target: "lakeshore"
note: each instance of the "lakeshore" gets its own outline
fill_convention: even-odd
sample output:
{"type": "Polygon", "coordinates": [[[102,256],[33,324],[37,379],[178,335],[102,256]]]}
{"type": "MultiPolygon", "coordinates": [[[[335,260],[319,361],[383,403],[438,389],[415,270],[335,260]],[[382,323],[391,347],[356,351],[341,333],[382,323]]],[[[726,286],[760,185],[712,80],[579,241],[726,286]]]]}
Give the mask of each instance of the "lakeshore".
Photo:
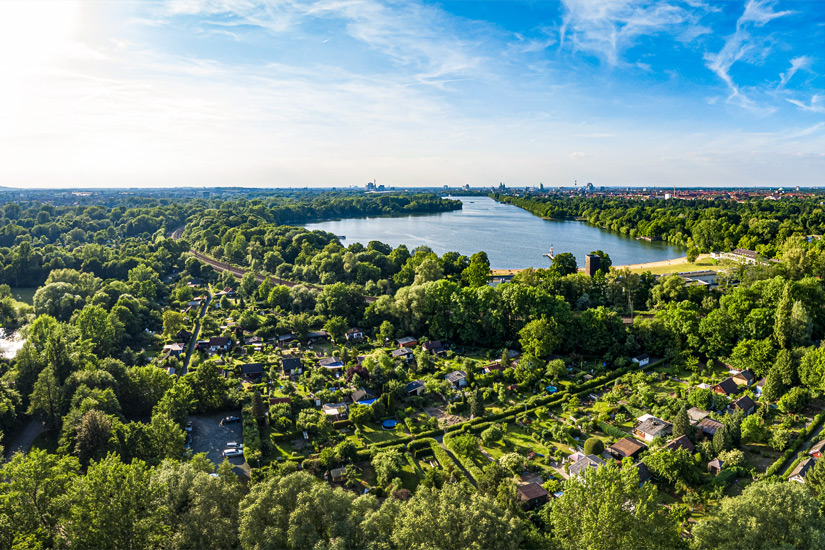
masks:
{"type": "MultiPolygon", "coordinates": [[[[611,266],[617,270],[622,270],[626,269],[634,273],[641,273],[649,271],[655,275],[665,274],[678,272],[708,270],[718,271],[724,267],[721,264],[711,258],[709,254],[702,254],[693,262],[689,262],[686,256],[671,259],[634,264],[618,265],[611,266]]],[[[519,273],[523,269],[490,269],[493,277],[511,276],[519,273]]],[[[579,272],[584,272],[583,268],[579,268],[579,272]]]]}

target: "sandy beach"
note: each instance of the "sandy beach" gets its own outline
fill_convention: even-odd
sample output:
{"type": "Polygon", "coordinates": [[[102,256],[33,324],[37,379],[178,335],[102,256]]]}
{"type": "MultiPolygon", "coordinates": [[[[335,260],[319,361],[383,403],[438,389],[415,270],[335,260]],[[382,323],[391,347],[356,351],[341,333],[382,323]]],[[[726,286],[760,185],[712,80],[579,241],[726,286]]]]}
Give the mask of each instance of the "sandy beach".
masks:
{"type": "MultiPolygon", "coordinates": [[[[686,256],[667,260],[643,263],[611,266],[618,270],[627,269],[634,271],[639,271],[654,270],[659,271],[663,268],[672,266],[674,272],[682,271],[681,266],[688,267],[692,270],[696,268],[694,264],[689,264],[686,256]]],[[[491,269],[492,276],[503,276],[514,275],[523,270],[519,269],[491,269]]],[[[711,257],[709,254],[700,254],[695,262],[698,263],[711,257]]],[[[707,265],[709,266],[701,266],[701,269],[705,269],[716,270],[715,266],[707,265]]],[[[579,272],[583,272],[583,268],[579,268],[579,272]]]]}

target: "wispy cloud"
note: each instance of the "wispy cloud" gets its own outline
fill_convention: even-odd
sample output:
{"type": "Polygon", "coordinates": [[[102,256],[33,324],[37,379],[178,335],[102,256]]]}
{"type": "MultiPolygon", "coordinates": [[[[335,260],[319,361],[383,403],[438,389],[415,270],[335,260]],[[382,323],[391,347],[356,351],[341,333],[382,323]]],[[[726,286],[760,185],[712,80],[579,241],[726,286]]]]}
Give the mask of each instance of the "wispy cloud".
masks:
{"type": "Polygon", "coordinates": [[[560,45],[571,44],[574,49],[594,54],[613,66],[623,64],[622,53],[634,45],[638,38],[662,32],[679,32],[687,39],[705,33],[705,29],[698,26],[696,16],[681,6],[667,2],[641,2],[637,0],[564,0],[566,11],[560,31],[560,45]]]}
{"type": "Polygon", "coordinates": [[[761,27],[773,20],[795,13],[791,11],[773,11],[773,2],[769,0],[748,0],[743,13],[737,21],[735,32],[727,37],[724,45],[718,53],[706,53],[705,58],[708,67],[725,83],[729,90],[728,101],[752,110],[765,110],[744,93],[741,87],[736,83],[731,75],[731,67],[739,61],[758,62],[770,53],[771,46],[768,41],[755,39],[751,31],[755,27],[761,27]]]}
{"type": "Polygon", "coordinates": [[[780,74],[781,79],[779,87],[784,87],[796,73],[801,69],[806,69],[810,67],[813,60],[811,57],[805,55],[791,59],[791,65],[787,71],[780,74]]]}
{"type": "Polygon", "coordinates": [[[817,113],[825,113],[825,102],[822,95],[815,94],[807,104],[799,100],[789,98],[787,101],[806,111],[817,113]]]}

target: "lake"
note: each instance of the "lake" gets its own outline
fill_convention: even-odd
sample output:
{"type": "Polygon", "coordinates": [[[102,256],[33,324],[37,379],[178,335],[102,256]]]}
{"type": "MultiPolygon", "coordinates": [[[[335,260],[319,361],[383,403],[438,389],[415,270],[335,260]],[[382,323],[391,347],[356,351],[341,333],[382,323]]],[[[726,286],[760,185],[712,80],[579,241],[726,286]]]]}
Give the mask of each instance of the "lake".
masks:
{"type": "Polygon", "coordinates": [[[357,242],[367,245],[371,240],[377,240],[395,247],[403,243],[411,250],[424,244],[440,255],[451,250],[468,256],[482,250],[487,253],[492,269],[536,267],[548,267],[551,261],[543,256],[553,244],[555,253],[569,252],[575,255],[579,267],[584,267],[585,255],[594,250],[602,250],[610,256],[614,266],[665,260],[683,256],[686,249],[663,242],[642,241],[588,225],[584,222],[545,220],[515,206],[499,203],[487,197],[450,197],[463,201],[463,210],[425,215],[344,219],[305,224],[306,229],[327,231],[346,238],[341,242],[345,246],[357,242]]]}

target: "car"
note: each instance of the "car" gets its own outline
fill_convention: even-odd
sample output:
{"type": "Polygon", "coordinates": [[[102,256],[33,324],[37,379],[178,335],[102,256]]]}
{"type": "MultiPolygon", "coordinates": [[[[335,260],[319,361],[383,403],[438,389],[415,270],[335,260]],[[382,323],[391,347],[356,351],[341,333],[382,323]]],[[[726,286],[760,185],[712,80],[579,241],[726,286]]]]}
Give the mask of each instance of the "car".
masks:
{"type": "Polygon", "coordinates": [[[243,452],[241,449],[235,448],[226,448],[222,453],[223,456],[228,458],[230,457],[234,457],[243,456],[243,452]]]}
{"type": "Polygon", "coordinates": [[[232,448],[243,449],[243,445],[242,443],[240,444],[236,442],[232,441],[225,444],[226,448],[232,448]]]}
{"type": "Polygon", "coordinates": [[[221,420],[220,424],[223,425],[239,422],[241,420],[240,417],[234,416],[228,416],[221,420]]]}
{"type": "Polygon", "coordinates": [[[188,421],[186,425],[185,430],[186,432],[191,433],[193,429],[193,425],[192,421],[188,421]]]}

